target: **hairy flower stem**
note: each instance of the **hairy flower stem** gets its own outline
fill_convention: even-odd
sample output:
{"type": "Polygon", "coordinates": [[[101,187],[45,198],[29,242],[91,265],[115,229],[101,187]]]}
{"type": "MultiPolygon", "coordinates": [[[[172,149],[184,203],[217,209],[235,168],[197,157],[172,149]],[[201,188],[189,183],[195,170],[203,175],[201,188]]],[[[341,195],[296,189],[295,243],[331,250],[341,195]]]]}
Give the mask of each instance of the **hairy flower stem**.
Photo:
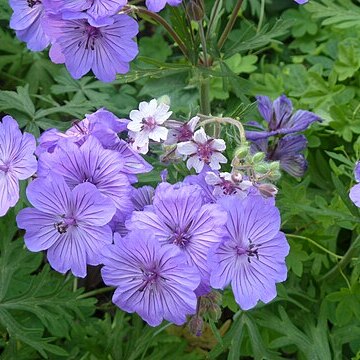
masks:
{"type": "Polygon", "coordinates": [[[228,23],[227,24],[218,42],[218,49],[221,50],[233,27],[235,23],[239,13],[241,7],[243,2],[243,0],[238,0],[232,13],[228,23]]]}
{"type": "Polygon", "coordinates": [[[339,263],[317,281],[321,282],[329,280],[330,280],[344,269],[353,259],[353,257],[358,249],[357,249],[359,241],[360,241],[360,235],[359,235],[350,246],[349,248],[339,263]]]}
{"type": "Polygon", "coordinates": [[[226,123],[234,126],[238,129],[240,137],[240,141],[242,145],[246,143],[246,139],[245,132],[244,128],[240,121],[227,117],[221,118],[223,117],[211,117],[207,116],[204,114],[199,114],[200,117],[204,119],[204,120],[199,123],[198,126],[199,127],[212,123],[222,124],[226,123]]]}
{"type": "Polygon", "coordinates": [[[203,78],[203,76],[200,80],[200,110],[203,114],[208,115],[210,115],[211,111],[210,96],[210,82],[209,78],[203,78]]]}
{"type": "Polygon", "coordinates": [[[149,17],[165,28],[169,34],[178,45],[180,49],[186,58],[187,59],[189,60],[189,56],[188,51],[185,45],[179,36],[169,23],[166,20],[156,13],[150,11],[145,8],[139,6],[133,7],[135,13],[149,17]]]}
{"type": "Polygon", "coordinates": [[[112,291],[116,288],[114,287],[105,287],[103,288],[102,288],[87,292],[78,296],[77,299],[81,299],[91,297],[108,292],[112,291]]]}

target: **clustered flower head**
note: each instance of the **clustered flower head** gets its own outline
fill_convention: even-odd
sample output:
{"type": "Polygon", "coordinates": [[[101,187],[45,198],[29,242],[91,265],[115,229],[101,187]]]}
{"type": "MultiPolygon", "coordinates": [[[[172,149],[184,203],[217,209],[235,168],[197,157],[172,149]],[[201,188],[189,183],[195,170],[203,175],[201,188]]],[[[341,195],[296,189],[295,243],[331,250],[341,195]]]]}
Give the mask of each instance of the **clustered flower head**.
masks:
{"type": "MultiPolygon", "coordinates": [[[[235,152],[227,172],[220,169],[228,160],[223,153],[226,147],[225,140],[209,137],[200,117],[196,116],[187,121],[173,120],[169,105],[155,99],[139,104],[139,108],[130,112],[129,119],[121,119],[105,109],[101,109],[72,124],[66,132],[49,128],[40,137],[35,151],[35,140],[31,135],[21,133],[15,120],[6,116],[0,124],[0,161],[1,181],[11,184],[32,176],[37,169],[36,178],[27,186],[26,194],[31,206],[22,210],[17,215],[18,228],[25,230],[24,242],[30,251],[46,251],[49,264],[61,274],[70,271],[76,276],[85,278],[88,266],[102,265],[102,276],[105,283],[115,287],[113,302],[125,311],[138,313],[149,325],[158,326],[164,319],[179,325],[191,319],[192,327],[203,323],[203,316],[219,312],[219,297],[215,291],[231,286],[236,300],[242,310],[252,309],[260,301],[267,303],[276,297],[276,283],[285,281],[287,273],[285,261],[289,248],[286,238],[280,230],[280,215],[275,204],[276,187],[271,182],[278,178],[279,162],[267,162],[264,153],[251,153],[249,144],[245,141],[235,152]],[[188,169],[194,171],[175,184],[168,183],[168,170],[163,171],[156,188],[148,186],[136,187],[137,175],[150,172],[153,167],[139,154],[151,152],[153,156],[170,146],[177,161],[186,161],[188,169]],[[34,151],[39,159],[37,164],[34,151]]],[[[2,215],[19,199],[8,185],[2,193],[2,215]]]]}
{"type": "MultiPolygon", "coordinates": [[[[79,79],[91,70],[100,81],[109,82],[115,80],[117,74],[126,74],[129,70],[129,63],[138,55],[138,47],[134,39],[138,33],[139,27],[135,19],[121,11],[127,4],[128,0],[8,0],[13,12],[10,23],[11,28],[15,30],[19,39],[27,43],[28,48],[33,51],[42,51],[50,45],[50,58],[55,63],[65,65],[72,77],[79,79]]],[[[182,0],[147,0],[146,4],[151,11],[157,12],[163,9],[167,3],[172,6],[178,6],[182,0]]]]}

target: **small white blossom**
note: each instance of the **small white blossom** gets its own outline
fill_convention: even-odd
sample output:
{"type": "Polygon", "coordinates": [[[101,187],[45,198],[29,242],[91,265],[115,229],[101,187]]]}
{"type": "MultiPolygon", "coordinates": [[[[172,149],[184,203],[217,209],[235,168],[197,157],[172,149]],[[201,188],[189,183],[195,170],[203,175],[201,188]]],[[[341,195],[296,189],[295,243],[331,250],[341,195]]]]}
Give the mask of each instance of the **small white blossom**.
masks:
{"type": "Polygon", "coordinates": [[[172,113],[169,109],[169,106],[163,103],[158,104],[157,100],[153,98],[149,103],[145,102],[140,102],[138,110],[132,110],[129,116],[131,120],[127,126],[131,133],[129,134],[133,141],[133,148],[142,153],[147,152],[149,140],[153,140],[159,142],[162,140],[166,140],[168,135],[168,130],[166,127],[162,126],[166,120],[170,117],[172,113]]]}
{"type": "Polygon", "coordinates": [[[214,139],[206,135],[205,130],[202,128],[195,132],[193,137],[191,141],[183,142],[178,144],[177,150],[181,155],[185,155],[189,156],[187,162],[187,166],[189,170],[193,167],[197,173],[201,172],[205,164],[209,165],[211,169],[216,170],[220,170],[220,163],[226,163],[227,159],[221,152],[226,149],[226,145],[223,139],[214,139]]]}

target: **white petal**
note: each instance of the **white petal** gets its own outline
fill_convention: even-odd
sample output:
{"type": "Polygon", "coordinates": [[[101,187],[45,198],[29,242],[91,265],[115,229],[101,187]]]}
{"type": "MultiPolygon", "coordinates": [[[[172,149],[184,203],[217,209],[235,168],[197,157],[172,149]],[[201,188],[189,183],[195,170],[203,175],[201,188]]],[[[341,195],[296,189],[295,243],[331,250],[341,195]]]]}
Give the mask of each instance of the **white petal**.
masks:
{"type": "Polygon", "coordinates": [[[227,158],[223,155],[220,153],[217,152],[212,154],[210,164],[209,164],[211,169],[215,170],[219,170],[221,166],[220,165],[219,163],[225,163],[227,162],[227,158]]]}
{"type": "Polygon", "coordinates": [[[134,121],[136,122],[140,122],[141,123],[143,119],[143,113],[141,111],[137,110],[132,110],[129,115],[129,118],[134,121]]]}
{"type": "Polygon", "coordinates": [[[211,148],[214,150],[220,151],[224,151],[226,149],[226,145],[224,140],[220,139],[215,139],[212,141],[211,148]]]}
{"type": "Polygon", "coordinates": [[[127,129],[136,133],[141,131],[141,130],[143,126],[143,124],[136,121],[132,121],[128,123],[127,128],[127,129]]]}
{"type": "Polygon", "coordinates": [[[157,142],[159,142],[162,140],[167,140],[168,130],[167,128],[158,126],[150,132],[149,137],[151,139],[157,142]]]}
{"type": "Polygon", "coordinates": [[[143,115],[147,116],[149,112],[149,103],[145,102],[141,102],[139,105],[139,109],[143,114],[143,115]]]}
{"type": "Polygon", "coordinates": [[[167,120],[169,119],[169,118],[172,114],[172,112],[166,112],[166,113],[158,115],[155,116],[156,123],[161,125],[162,124],[167,120]]]}
{"type": "Polygon", "coordinates": [[[188,125],[191,131],[194,132],[197,125],[200,120],[200,117],[196,116],[194,117],[193,118],[189,120],[188,125]]]}
{"type": "Polygon", "coordinates": [[[217,185],[222,183],[222,181],[219,177],[218,175],[213,172],[207,172],[205,178],[206,183],[210,185],[217,185]]]}
{"type": "Polygon", "coordinates": [[[194,137],[194,141],[197,143],[201,144],[205,144],[209,138],[206,134],[204,128],[201,128],[195,132],[194,137]]]}
{"type": "Polygon", "coordinates": [[[180,154],[185,155],[189,155],[196,154],[198,149],[196,144],[195,143],[191,141],[186,141],[188,142],[183,142],[178,144],[177,146],[177,150],[180,154]]]}
{"type": "Polygon", "coordinates": [[[197,156],[196,155],[190,157],[187,162],[187,167],[189,170],[193,167],[197,173],[200,173],[202,170],[204,166],[204,162],[197,156]]]}
{"type": "Polygon", "coordinates": [[[141,147],[145,145],[145,144],[149,142],[149,132],[144,130],[136,133],[135,132],[134,141],[134,145],[137,147],[141,147]]]}

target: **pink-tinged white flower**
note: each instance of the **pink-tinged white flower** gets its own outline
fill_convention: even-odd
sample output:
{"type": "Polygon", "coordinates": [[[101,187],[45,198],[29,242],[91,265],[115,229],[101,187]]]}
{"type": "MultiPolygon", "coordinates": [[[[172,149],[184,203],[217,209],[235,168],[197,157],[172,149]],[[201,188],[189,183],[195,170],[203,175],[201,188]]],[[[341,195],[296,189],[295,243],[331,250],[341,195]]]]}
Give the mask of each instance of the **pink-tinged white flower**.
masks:
{"type": "Polygon", "coordinates": [[[216,198],[228,195],[236,195],[242,198],[246,197],[249,189],[253,187],[252,182],[243,178],[241,174],[231,174],[227,172],[221,173],[207,172],[205,178],[206,183],[210,185],[214,186],[213,194],[216,198]]]}
{"type": "Polygon", "coordinates": [[[221,152],[226,149],[226,145],[223,139],[214,139],[206,135],[205,130],[202,128],[195,132],[192,140],[184,142],[178,144],[178,148],[177,149],[180,154],[189,156],[189,159],[187,161],[187,165],[188,169],[194,168],[198,174],[201,172],[205,164],[209,165],[211,169],[216,170],[220,170],[220,163],[226,163],[227,159],[221,152]]]}
{"type": "Polygon", "coordinates": [[[166,120],[170,117],[172,113],[169,109],[169,106],[163,103],[158,103],[156,99],[154,99],[149,102],[140,102],[138,110],[132,110],[129,116],[131,120],[127,126],[128,130],[130,130],[129,135],[133,140],[133,148],[142,153],[146,153],[148,149],[148,145],[150,140],[158,142],[162,140],[166,140],[168,135],[168,130],[166,127],[162,126],[166,120]]]}
{"type": "Polygon", "coordinates": [[[197,125],[201,117],[196,116],[185,123],[178,121],[174,120],[170,120],[167,122],[167,126],[169,129],[168,136],[165,142],[166,145],[171,145],[191,140],[194,134],[197,125]]]}

